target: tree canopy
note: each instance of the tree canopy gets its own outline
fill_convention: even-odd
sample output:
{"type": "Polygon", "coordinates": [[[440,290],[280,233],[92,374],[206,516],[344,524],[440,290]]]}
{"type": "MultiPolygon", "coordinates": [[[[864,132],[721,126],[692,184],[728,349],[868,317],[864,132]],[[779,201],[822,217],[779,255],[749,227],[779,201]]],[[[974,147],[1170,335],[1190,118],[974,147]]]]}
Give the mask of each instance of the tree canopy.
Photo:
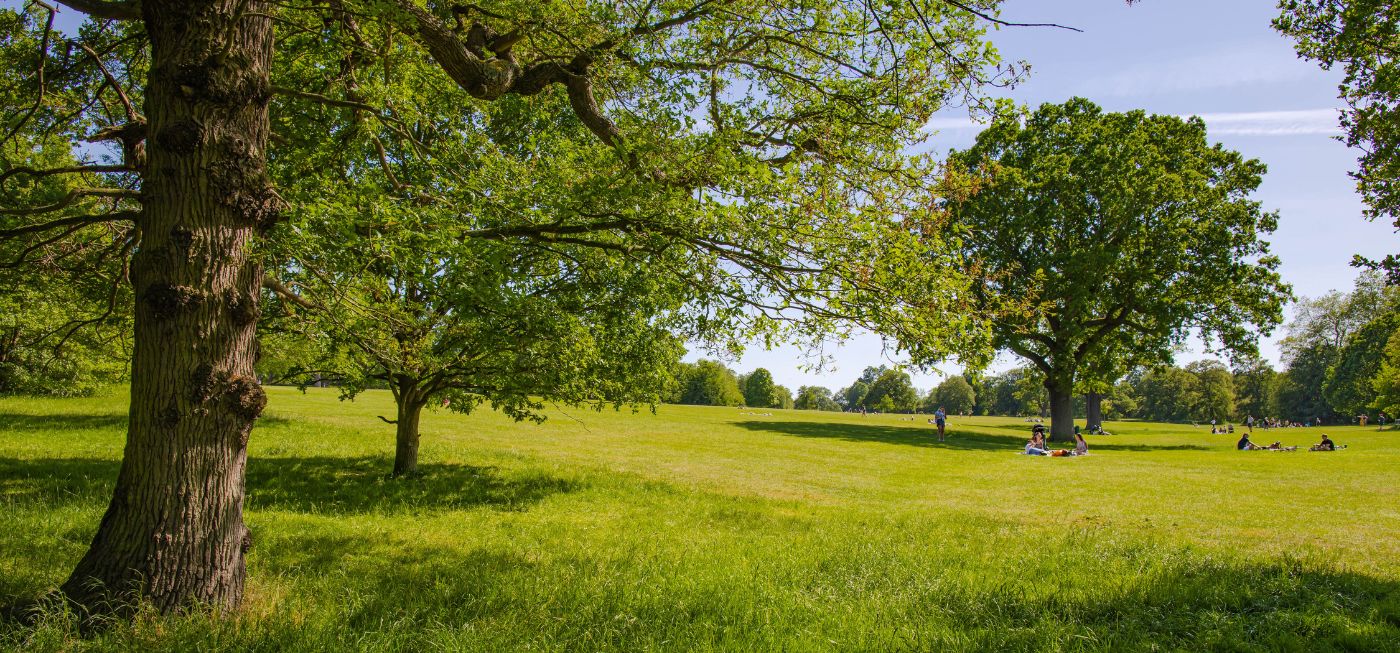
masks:
{"type": "Polygon", "coordinates": [[[973,148],[950,155],[949,173],[966,177],[967,192],[952,197],[946,208],[962,232],[963,250],[982,280],[973,289],[982,311],[991,316],[993,344],[1027,360],[1042,373],[1050,396],[1054,436],[1067,439],[1071,429],[1070,394],[1080,373],[1169,362],[1173,348],[1194,331],[1224,350],[1251,353],[1257,337],[1281,320],[1282,306],[1291,293],[1276,272],[1278,263],[1263,238],[1274,229],[1278,218],[1249,197],[1259,184],[1266,166],[1208,142],[1204,121],[1141,112],[1107,113],[1087,100],[1077,98],[1060,105],[1046,104],[1027,117],[999,119],[982,132],[973,148]]]}
{"type": "MultiPolygon", "coordinates": [[[[21,78],[0,146],[43,135],[0,175],[73,178],[83,183],[62,197],[0,197],[6,239],[51,243],[115,228],[108,242],[117,260],[128,257],[135,318],[129,444],[111,506],[65,590],[76,603],[99,610],[117,596],[140,596],[166,610],[193,603],[232,607],[240,601],[248,532],[241,515],[247,440],[267,401],[253,371],[264,284],[292,303],[312,302],[296,275],[314,273],[282,250],[289,230],[319,215],[336,224],[367,216],[368,250],[412,241],[392,233],[396,223],[427,230],[425,206],[459,217],[426,238],[571,245],[652,258],[645,271],[686,280],[695,291],[673,323],[722,347],[747,339],[830,335],[842,321],[924,336],[900,339],[915,355],[928,357],[965,348],[968,324],[940,317],[963,312],[959,265],[927,200],[934,160],[908,154],[933,112],[956,100],[982,107],[984,87],[1018,80],[1022,67],[1003,64],[983,37],[1000,4],[924,0],[877,7],[868,3],[729,0],[590,2],[568,9],[532,2],[497,3],[490,8],[410,0],[340,0],[300,5],[254,0],[59,0],[91,18],[76,36],[52,30],[55,10],[41,3],[4,15],[6,62],[21,78]],[[503,126],[517,131],[519,165],[574,170],[533,194],[511,194],[526,178],[466,156],[482,134],[503,124],[485,117],[493,104],[519,103],[526,118],[503,126]],[[559,159],[547,147],[561,119],[592,136],[559,159]],[[56,166],[48,156],[94,140],[105,145],[101,160],[56,166]],[[190,527],[167,539],[161,525],[168,514],[182,515],[190,527]],[[545,206],[519,201],[545,190],[557,196],[545,206]]],[[[369,290],[352,282],[335,291],[351,295],[369,290]]]]}

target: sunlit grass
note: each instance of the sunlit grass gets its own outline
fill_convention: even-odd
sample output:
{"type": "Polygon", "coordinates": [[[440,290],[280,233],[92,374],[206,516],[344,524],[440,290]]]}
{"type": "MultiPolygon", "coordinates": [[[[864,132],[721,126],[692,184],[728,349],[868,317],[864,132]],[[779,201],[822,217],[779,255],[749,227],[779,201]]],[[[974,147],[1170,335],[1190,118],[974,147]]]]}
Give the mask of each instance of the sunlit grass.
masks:
{"type": "MultiPolygon", "coordinates": [[[[789,411],[663,406],[653,413],[558,411],[545,425],[518,424],[490,412],[465,417],[441,411],[424,417],[422,477],[390,480],[393,430],[372,417],[393,413],[387,394],[368,393],[352,404],[338,401],[334,391],[271,389],[270,410],[250,443],[248,522],[254,534],[246,605],[233,619],[149,616],[83,639],[62,612],[50,609],[37,626],[0,622],[0,646],[26,649],[257,650],[1123,650],[1396,650],[1400,636],[1400,434],[1353,427],[1321,429],[1351,448],[1334,454],[1233,451],[1234,438],[1180,425],[1109,423],[1113,436],[1091,437],[1089,458],[1053,459],[1017,456],[1029,425],[1016,418],[952,418],[948,444],[936,444],[924,419],[789,411]]],[[[122,445],[125,406],[119,393],[110,399],[0,400],[0,599],[34,599],[57,587],[82,553],[108,500],[122,445]]],[[[1319,428],[1259,433],[1255,440],[1311,445],[1319,428]]]]}

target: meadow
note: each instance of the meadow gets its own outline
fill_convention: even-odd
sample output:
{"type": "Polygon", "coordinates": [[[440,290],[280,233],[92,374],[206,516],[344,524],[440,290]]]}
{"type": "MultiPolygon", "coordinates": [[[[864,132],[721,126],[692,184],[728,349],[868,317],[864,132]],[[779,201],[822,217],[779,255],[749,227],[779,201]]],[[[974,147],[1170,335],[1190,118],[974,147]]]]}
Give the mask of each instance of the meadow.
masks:
{"type": "MultiPolygon", "coordinates": [[[[264,651],[833,651],[1082,650],[1383,651],[1400,649],[1400,433],[1357,427],[1289,429],[1256,436],[1306,448],[1324,431],[1349,449],[1335,453],[1234,451],[1235,438],[1188,425],[1109,422],[1110,436],[1089,436],[1090,457],[1053,459],[1017,455],[1031,425],[1016,417],[951,418],[949,442],[939,444],[924,417],[666,406],[653,412],[554,410],[545,424],[516,423],[489,410],[466,416],[438,410],[424,416],[421,477],[391,480],[393,429],[374,418],[394,412],[387,393],[372,392],[342,403],[334,390],[269,388],[271,403],[251,440],[246,518],[253,535],[245,606],[234,616],[139,614],[135,620],[84,633],[60,606],[48,604],[31,623],[0,621],[0,648],[19,650],[264,651]]],[[[125,394],[87,399],[0,399],[0,604],[33,600],[58,586],[85,549],[108,501],[122,452],[125,394]]]]}

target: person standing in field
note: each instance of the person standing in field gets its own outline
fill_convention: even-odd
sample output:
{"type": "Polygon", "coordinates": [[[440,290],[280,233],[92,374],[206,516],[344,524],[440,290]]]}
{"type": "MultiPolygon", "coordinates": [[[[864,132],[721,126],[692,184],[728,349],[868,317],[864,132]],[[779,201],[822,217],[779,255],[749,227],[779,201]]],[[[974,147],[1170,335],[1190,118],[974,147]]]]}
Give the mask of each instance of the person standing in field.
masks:
{"type": "Polygon", "coordinates": [[[1253,431],[1255,420],[1252,415],[1247,415],[1245,422],[1245,424],[1251,434],[1253,431]]]}
{"type": "Polygon", "coordinates": [[[943,406],[939,406],[934,415],[934,419],[938,434],[939,442],[945,442],[946,413],[943,406]]]}

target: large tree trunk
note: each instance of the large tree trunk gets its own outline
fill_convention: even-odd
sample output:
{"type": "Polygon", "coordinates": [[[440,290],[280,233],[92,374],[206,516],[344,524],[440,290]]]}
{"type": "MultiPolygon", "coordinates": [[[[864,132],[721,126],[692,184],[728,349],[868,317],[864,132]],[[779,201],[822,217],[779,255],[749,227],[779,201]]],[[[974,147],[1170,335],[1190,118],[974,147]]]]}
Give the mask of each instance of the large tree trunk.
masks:
{"type": "Polygon", "coordinates": [[[1086,420],[1087,428],[1092,429],[1102,424],[1102,405],[1103,395],[1099,393],[1091,392],[1085,394],[1086,414],[1086,420]]]}
{"type": "Polygon", "coordinates": [[[406,382],[399,385],[396,393],[397,411],[396,436],[396,454],[393,475],[397,477],[411,475],[417,472],[420,433],[419,427],[422,410],[427,400],[416,386],[406,382]]]}
{"type": "Polygon", "coordinates": [[[114,495],[89,548],[62,590],[87,611],[121,611],[135,600],[146,600],[163,612],[195,604],[226,610],[239,605],[244,588],[245,552],[251,540],[242,518],[247,441],[267,398],[253,376],[261,267],[250,247],[258,233],[276,221],[280,203],[265,176],[272,27],[268,14],[275,9],[263,0],[142,0],[143,17],[153,49],[145,106],[148,125],[147,165],[143,174],[142,242],[132,261],[131,279],[137,298],[128,437],[114,495]]]}
{"type": "Polygon", "coordinates": [[[1049,396],[1051,427],[1049,441],[1068,443],[1074,441],[1073,432],[1073,403],[1072,382],[1061,382],[1057,383],[1052,380],[1046,380],[1046,386],[1049,396]]]}

